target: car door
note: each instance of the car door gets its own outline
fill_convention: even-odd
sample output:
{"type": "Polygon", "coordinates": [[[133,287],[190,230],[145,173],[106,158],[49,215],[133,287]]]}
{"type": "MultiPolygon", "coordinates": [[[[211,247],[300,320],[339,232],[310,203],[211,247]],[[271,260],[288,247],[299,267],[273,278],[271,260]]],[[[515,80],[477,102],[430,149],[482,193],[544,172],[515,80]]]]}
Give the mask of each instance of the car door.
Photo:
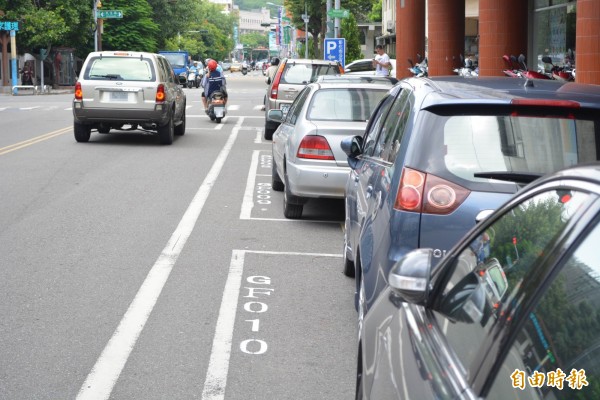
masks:
{"type": "MultiPolygon", "coordinates": [[[[394,182],[399,179],[396,173],[396,158],[400,156],[403,138],[411,110],[412,92],[409,88],[404,88],[399,94],[390,108],[387,117],[383,123],[373,151],[372,160],[370,167],[373,179],[367,186],[367,200],[365,220],[362,236],[372,238],[369,242],[373,243],[373,254],[365,254],[361,257],[365,299],[367,311],[379,292],[384,288],[387,282],[387,274],[391,268],[391,264],[389,252],[391,245],[390,224],[390,218],[395,199],[394,182]]],[[[366,242],[361,237],[361,247],[366,242]]]]}

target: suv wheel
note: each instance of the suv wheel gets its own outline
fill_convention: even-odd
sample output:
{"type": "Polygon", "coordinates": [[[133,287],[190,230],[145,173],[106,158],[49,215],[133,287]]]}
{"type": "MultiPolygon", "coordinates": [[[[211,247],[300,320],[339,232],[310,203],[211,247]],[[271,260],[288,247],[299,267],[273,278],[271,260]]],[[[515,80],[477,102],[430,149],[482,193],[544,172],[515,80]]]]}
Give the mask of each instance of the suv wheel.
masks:
{"type": "Polygon", "coordinates": [[[344,247],[343,251],[344,259],[344,265],[343,272],[345,276],[350,277],[355,277],[355,267],[354,262],[347,257],[348,239],[348,233],[347,226],[344,233],[344,247]]]}
{"type": "Polygon", "coordinates": [[[74,136],[77,142],[88,142],[90,138],[91,132],[91,128],[89,125],[85,125],[77,122],[74,122],[74,136]]]}
{"type": "Polygon", "coordinates": [[[159,126],[157,130],[159,136],[159,140],[161,144],[168,145],[172,144],[174,137],[174,122],[171,114],[167,123],[163,126],[159,126]]]}
{"type": "Polygon", "coordinates": [[[174,134],[179,136],[183,136],[185,134],[186,124],[186,117],[185,104],[182,116],[181,123],[174,128],[174,134]]]}

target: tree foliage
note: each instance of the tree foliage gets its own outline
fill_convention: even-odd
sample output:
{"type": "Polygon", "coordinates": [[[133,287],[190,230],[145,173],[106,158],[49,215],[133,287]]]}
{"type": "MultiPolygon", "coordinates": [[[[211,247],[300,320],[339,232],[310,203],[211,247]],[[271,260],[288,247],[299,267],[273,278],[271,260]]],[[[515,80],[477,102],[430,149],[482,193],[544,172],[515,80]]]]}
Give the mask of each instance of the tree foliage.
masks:
{"type": "Polygon", "coordinates": [[[345,60],[347,64],[357,59],[364,58],[360,48],[359,32],[356,20],[353,14],[350,14],[349,18],[343,19],[341,25],[341,36],[345,38],[346,44],[346,51],[345,60]]]}
{"type": "MultiPolygon", "coordinates": [[[[103,20],[104,30],[101,40],[103,50],[116,49],[146,51],[171,50],[180,48],[188,50],[196,58],[200,59],[209,57],[218,59],[227,58],[233,47],[233,17],[222,13],[222,6],[199,0],[102,0],[102,10],[123,10],[123,19],[112,18],[103,20]],[[201,30],[205,33],[195,32],[201,30]]],[[[4,11],[4,19],[19,21],[20,27],[17,40],[19,53],[27,52],[38,54],[40,49],[61,46],[74,48],[77,55],[83,59],[94,47],[94,19],[93,12],[94,0],[0,0],[0,10],[4,11]]]]}

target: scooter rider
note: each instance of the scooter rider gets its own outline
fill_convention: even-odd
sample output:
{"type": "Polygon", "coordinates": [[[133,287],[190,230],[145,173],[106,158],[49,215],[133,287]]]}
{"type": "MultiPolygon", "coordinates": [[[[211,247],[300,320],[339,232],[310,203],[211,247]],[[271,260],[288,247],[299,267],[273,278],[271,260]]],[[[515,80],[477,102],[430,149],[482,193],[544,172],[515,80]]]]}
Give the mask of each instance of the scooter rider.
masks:
{"type": "Polygon", "coordinates": [[[216,61],[211,59],[207,62],[208,71],[203,78],[203,84],[204,90],[202,94],[202,101],[206,112],[208,113],[208,100],[212,94],[217,91],[222,91],[224,98],[224,104],[226,104],[228,97],[226,89],[226,82],[225,78],[222,74],[218,69],[218,65],[216,61]]]}

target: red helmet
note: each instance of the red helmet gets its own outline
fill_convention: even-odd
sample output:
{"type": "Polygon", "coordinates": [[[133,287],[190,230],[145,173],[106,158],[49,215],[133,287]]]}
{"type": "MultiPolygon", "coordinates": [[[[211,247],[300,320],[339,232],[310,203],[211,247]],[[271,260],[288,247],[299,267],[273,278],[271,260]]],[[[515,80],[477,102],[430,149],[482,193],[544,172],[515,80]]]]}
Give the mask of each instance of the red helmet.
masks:
{"type": "Polygon", "coordinates": [[[208,68],[210,71],[214,71],[217,67],[217,63],[216,61],[211,59],[208,63],[208,68]]]}

